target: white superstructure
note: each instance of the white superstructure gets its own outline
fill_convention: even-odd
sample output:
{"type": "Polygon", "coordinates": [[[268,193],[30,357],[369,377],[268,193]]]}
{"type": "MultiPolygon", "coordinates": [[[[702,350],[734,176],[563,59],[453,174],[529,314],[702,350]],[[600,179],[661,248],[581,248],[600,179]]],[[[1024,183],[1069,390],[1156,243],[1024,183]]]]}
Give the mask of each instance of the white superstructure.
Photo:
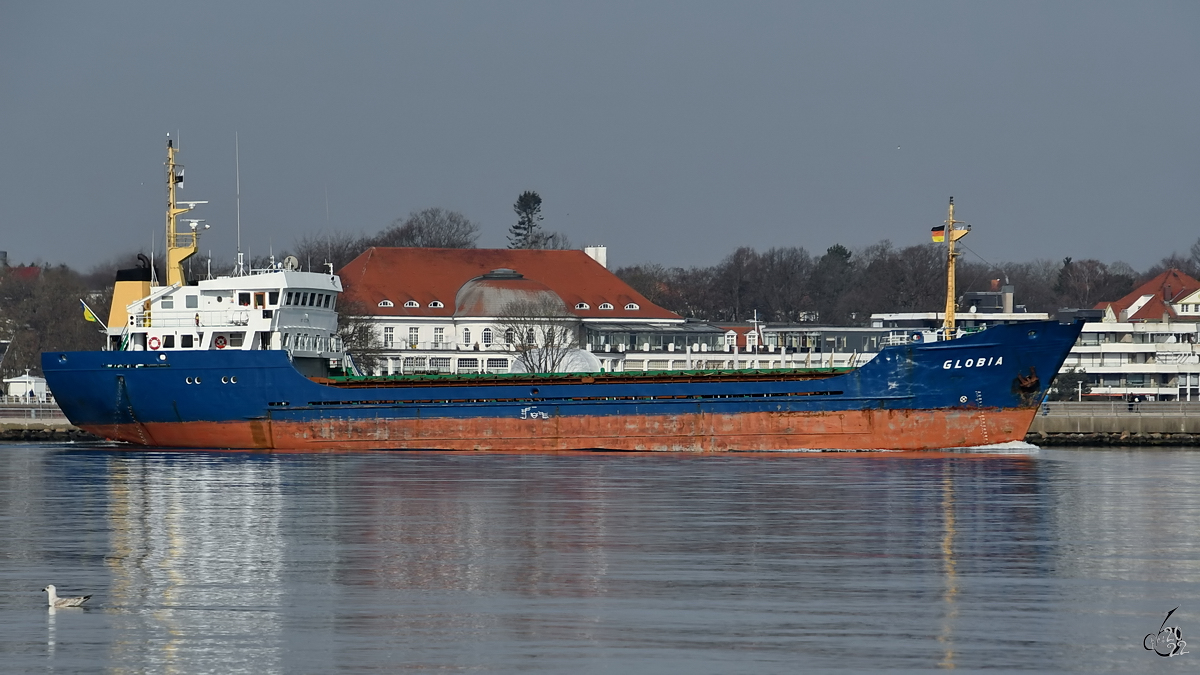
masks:
{"type": "Polygon", "coordinates": [[[201,280],[195,285],[182,286],[178,284],[152,288],[151,294],[126,306],[127,326],[110,326],[110,334],[119,338],[113,348],[132,350],[225,350],[282,349],[297,357],[341,359],[343,349],[337,337],[337,296],[343,290],[339,277],[332,274],[271,269],[255,271],[249,275],[201,280]]]}

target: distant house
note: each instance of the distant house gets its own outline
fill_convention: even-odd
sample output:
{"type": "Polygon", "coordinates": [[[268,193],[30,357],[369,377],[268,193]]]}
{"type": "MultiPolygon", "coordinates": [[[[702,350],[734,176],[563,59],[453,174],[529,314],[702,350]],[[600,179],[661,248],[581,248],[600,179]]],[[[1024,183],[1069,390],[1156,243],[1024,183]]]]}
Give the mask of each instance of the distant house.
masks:
{"type": "Polygon", "coordinates": [[[27,371],[25,375],[3,379],[7,396],[15,398],[45,402],[48,394],[45,378],[31,375],[27,371]]]}
{"type": "Polygon", "coordinates": [[[1166,322],[1176,320],[1200,321],[1200,282],[1177,269],[1170,269],[1149,280],[1119,300],[1100,302],[1094,307],[1105,312],[1104,322],[1166,322]]]}
{"type": "Polygon", "coordinates": [[[1099,398],[1121,398],[1142,397],[1152,400],[1200,401],[1200,350],[1196,347],[1200,333],[1200,282],[1179,270],[1171,269],[1144,283],[1122,298],[1098,303],[1094,308],[1103,312],[1102,320],[1085,324],[1079,340],[1068,356],[1063,369],[1078,369],[1087,373],[1091,384],[1091,396],[1099,398]]]}

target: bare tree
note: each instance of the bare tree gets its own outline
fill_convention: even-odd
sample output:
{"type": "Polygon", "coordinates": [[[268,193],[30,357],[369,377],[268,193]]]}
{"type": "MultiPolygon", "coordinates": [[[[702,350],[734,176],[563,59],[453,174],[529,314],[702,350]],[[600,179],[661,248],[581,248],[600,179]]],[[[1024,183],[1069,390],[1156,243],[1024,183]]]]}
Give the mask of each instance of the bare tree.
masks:
{"type": "Polygon", "coordinates": [[[369,240],[359,235],[341,232],[332,232],[306,235],[298,239],[291,254],[298,258],[302,269],[316,271],[322,270],[325,262],[332,262],[335,270],[339,270],[370,246],[369,240]]]}
{"type": "Polygon", "coordinates": [[[512,344],[518,360],[529,373],[547,373],[558,372],[570,352],[578,347],[579,319],[569,312],[560,298],[548,292],[530,298],[508,302],[499,312],[496,327],[508,342],[512,344]]]}
{"type": "Polygon", "coordinates": [[[93,350],[103,347],[105,339],[99,324],[85,321],[80,299],[86,299],[94,311],[102,313],[111,300],[111,289],[93,292],[87,286],[80,275],[67,267],[43,265],[0,270],[0,338],[11,341],[0,367],[5,377],[21,374],[26,369],[35,374],[40,374],[40,353],[47,351],[93,350]]]}
{"type": "Polygon", "coordinates": [[[566,235],[558,232],[547,232],[537,231],[529,236],[526,240],[526,244],[524,248],[531,249],[554,250],[567,250],[573,248],[573,244],[566,235]]]}
{"type": "Polygon", "coordinates": [[[471,221],[459,212],[436,208],[429,208],[411,213],[406,218],[395,220],[392,225],[367,241],[370,246],[449,248],[474,248],[480,233],[479,225],[471,221]]]}
{"type": "Polygon", "coordinates": [[[365,304],[351,299],[349,293],[343,293],[338,301],[338,318],[337,335],[341,339],[344,348],[351,356],[358,367],[368,373],[376,371],[381,363],[382,341],[376,330],[373,322],[369,320],[369,313],[365,304]]]}

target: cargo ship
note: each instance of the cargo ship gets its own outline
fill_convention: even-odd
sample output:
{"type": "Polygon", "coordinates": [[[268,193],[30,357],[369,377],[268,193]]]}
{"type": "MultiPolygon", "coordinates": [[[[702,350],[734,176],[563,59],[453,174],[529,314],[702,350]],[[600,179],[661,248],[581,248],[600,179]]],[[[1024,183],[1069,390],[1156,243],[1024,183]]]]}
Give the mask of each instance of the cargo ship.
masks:
{"type": "Polygon", "coordinates": [[[294,258],[226,276],[186,283],[182,262],[198,250],[199,220],[180,231],[178,218],[200,203],[175,200],[184,175],[168,140],[167,270],[165,283],[158,284],[151,264],[118,273],[105,351],[43,353],[43,373],[62,410],[74,425],[104,438],[149,447],[293,451],[354,449],[540,452],[567,450],[659,451],[926,450],[987,446],[1022,440],[1050,384],[1083,326],[1080,322],[1035,321],[1001,325],[965,335],[954,326],[954,243],[970,229],[954,219],[953,199],[942,235],[947,244],[947,312],[940,338],[883,348],[871,361],[853,368],[794,368],[760,370],[363,376],[337,336],[337,301],[343,286],[334,272],[302,271],[294,258]]]}

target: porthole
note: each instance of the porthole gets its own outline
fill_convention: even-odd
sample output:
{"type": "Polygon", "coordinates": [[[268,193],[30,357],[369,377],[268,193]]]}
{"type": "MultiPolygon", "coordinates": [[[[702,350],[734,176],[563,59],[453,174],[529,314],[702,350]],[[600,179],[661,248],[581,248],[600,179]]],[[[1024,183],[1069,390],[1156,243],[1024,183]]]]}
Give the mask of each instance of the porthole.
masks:
{"type": "Polygon", "coordinates": [[[188,377],[186,378],[185,379],[185,383],[189,385],[193,384],[193,379],[194,378],[188,377]]]}
{"type": "Polygon", "coordinates": [[[221,381],[224,384],[228,384],[230,379],[226,376],[222,376],[221,381]]]}
{"type": "Polygon", "coordinates": [[[199,377],[195,377],[194,379],[194,383],[196,384],[200,384],[201,382],[201,378],[199,377]]]}
{"type": "Polygon", "coordinates": [[[531,389],[531,394],[536,396],[537,395],[539,394],[539,389],[535,387],[531,389]]]}
{"type": "Polygon", "coordinates": [[[167,358],[166,354],[159,354],[158,359],[161,361],[165,361],[168,359],[167,358]]]}
{"type": "Polygon", "coordinates": [[[237,382],[237,377],[235,376],[231,376],[230,379],[230,383],[236,384],[237,382]]]}
{"type": "Polygon", "coordinates": [[[1035,330],[1029,330],[1027,334],[1030,339],[1034,339],[1037,335],[1037,331],[1035,330]]]}

